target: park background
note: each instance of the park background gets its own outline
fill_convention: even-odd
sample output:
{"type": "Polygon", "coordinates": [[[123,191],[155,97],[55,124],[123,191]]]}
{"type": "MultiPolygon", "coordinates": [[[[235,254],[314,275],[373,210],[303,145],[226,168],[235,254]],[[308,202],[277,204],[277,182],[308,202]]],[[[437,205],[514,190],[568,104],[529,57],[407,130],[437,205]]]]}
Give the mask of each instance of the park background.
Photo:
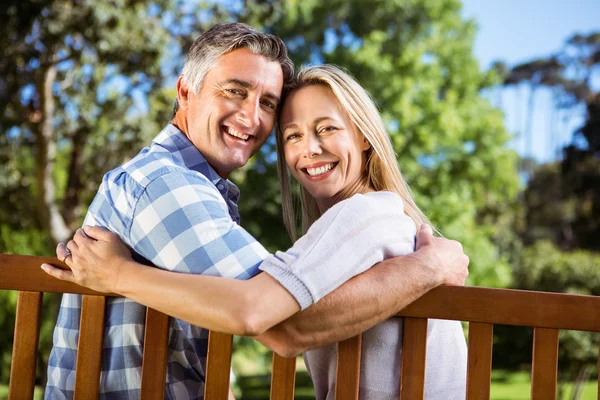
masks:
{"type": "MultiPolygon", "coordinates": [[[[79,226],[105,172],[132,157],[154,137],[169,120],[175,95],[174,85],[192,40],[217,21],[242,21],[283,38],[296,65],[332,63],[345,67],[375,98],[387,124],[401,168],[422,209],[445,236],[461,241],[471,260],[469,284],[474,285],[600,295],[600,2],[596,0],[467,0],[381,0],[359,1],[276,0],[188,1],[164,0],[7,0],[0,7],[0,231],[0,253],[53,255],[56,242],[69,238],[79,226]]],[[[290,244],[281,221],[279,192],[275,168],[274,141],[272,137],[258,155],[230,178],[241,188],[241,223],[270,250],[285,248],[290,244]]],[[[499,326],[495,328],[493,399],[528,399],[532,330],[499,326]]],[[[562,331],[559,355],[559,395],[563,398],[595,398],[598,386],[584,383],[597,376],[598,335],[562,331]]],[[[260,398],[270,363],[266,350],[247,338],[237,338],[233,366],[239,398],[260,398]]],[[[0,386],[8,383],[16,293],[1,292],[0,303],[0,386]]],[[[60,296],[45,295],[37,383],[45,382],[46,364],[60,296]]],[[[298,377],[298,398],[311,398],[308,376],[298,377]]]]}

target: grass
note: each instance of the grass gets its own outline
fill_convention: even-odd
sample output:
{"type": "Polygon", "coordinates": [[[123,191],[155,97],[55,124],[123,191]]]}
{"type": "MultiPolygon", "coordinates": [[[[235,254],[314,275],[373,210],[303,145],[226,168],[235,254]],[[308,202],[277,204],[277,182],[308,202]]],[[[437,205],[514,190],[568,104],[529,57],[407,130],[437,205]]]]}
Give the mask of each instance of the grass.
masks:
{"type": "MultiPolygon", "coordinates": [[[[530,399],[530,374],[526,372],[493,371],[490,392],[490,400],[526,400],[530,399]]],[[[595,381],[589,381],[585,386],[580,400],[596,400],[598,392],[598,383],[595,381]]],[[[567,383],[565,388],[564,399],[570,399],[572,394],[573,386],[571,383],[567,383]]]]}
{"type": "MultiPolygon", "coordinates": [[[[8,386],[6,385],[0,385],[0,400],[7,400],[8,398],[8,386]]],[[[42,398],[42,388],[36,386],[33,399],[36,400],[41,400],[42,398]]]]}

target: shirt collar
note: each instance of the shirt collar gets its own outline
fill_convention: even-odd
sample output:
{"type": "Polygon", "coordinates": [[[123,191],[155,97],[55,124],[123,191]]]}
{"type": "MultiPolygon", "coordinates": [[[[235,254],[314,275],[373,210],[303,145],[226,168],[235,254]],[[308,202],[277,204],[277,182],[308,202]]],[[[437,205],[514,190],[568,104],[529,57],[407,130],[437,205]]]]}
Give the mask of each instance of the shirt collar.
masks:
{"type": "Polygon", "coordinates": [[[168,124],[153,140],[154,143],[164,148],[174,156],[181,160],[185,167],[189,169],[200,173],[210,180],[214,184],[225,199],[230,199],[236,203],[239,201],[240,193],[239,188],[230,181],[222,178],[218,174],[201,153],[185,135],[179,128],[172,124],[168,124]]]}

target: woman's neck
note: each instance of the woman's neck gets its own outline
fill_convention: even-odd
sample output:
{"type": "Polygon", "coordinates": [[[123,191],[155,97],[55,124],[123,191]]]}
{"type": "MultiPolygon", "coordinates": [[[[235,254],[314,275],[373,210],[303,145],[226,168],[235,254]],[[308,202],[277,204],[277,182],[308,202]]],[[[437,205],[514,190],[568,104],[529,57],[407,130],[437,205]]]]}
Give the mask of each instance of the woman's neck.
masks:
{"type": "Polygon", "coordinates": [[[317,198],[315,199],[321,215],[329,209],[339,202],[349,198],[357,194],[363,194],[368,193],[374,191],[374,188],[370,185],[368,179],[365,177],[363,177],[352,184],[351,184],[346,187],[332,197],[322,198],[317,198]]]}

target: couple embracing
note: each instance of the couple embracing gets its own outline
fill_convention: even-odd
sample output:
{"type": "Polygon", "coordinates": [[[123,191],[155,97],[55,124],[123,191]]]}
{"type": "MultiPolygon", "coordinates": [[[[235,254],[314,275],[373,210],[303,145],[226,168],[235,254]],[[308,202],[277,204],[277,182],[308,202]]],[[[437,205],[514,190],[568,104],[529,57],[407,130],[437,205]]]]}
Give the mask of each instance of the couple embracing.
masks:
{"type": "MultiPolygon", "coordinates": [[[[336,342],[364,331],[360,386],[360,399],[398,399],[403,319],[391,316],[437,285],[464,285],[469,261],[458,242],[434,236],[427,219],[416,205],[397,165],[390,138],[374,102],[360,85],[341,69],[331,65],[303,68],[296,74],[282,40],[239,23],[216,24],[193,42],[177,84],[177,99],[172,120],[135,158],[106,174],[83,224],[68,245],[59,244],[56,256],[70,266],[73,272],[42,265],[49,274],[99,291],[117,293],[125,297],[107,299],[100,390],[102,399],[139,399],[145,313],[144,305],[171,315],[165,399],[202,399],[208,330],[251,336],[287,358],[303,353],[319,399],[333,399],[335,384],[336,342]],[[271,254],[240,225],[237,203],[241,193],[227,177],[259,150],[275,127],[284,222],[293,240],[300,218],[303,234],[290,249],[271,254]],[[301,209],[294,208],[291,185],[300,184],[301,209]]],[[[427,399],[465,399],[466,345],[460,322],[429,320],[425,395],[427,399]]],[[[62,301],[48,367],[47,399],[71,399],[73,394],[81,296],[65,294],[62,301]]]]}

